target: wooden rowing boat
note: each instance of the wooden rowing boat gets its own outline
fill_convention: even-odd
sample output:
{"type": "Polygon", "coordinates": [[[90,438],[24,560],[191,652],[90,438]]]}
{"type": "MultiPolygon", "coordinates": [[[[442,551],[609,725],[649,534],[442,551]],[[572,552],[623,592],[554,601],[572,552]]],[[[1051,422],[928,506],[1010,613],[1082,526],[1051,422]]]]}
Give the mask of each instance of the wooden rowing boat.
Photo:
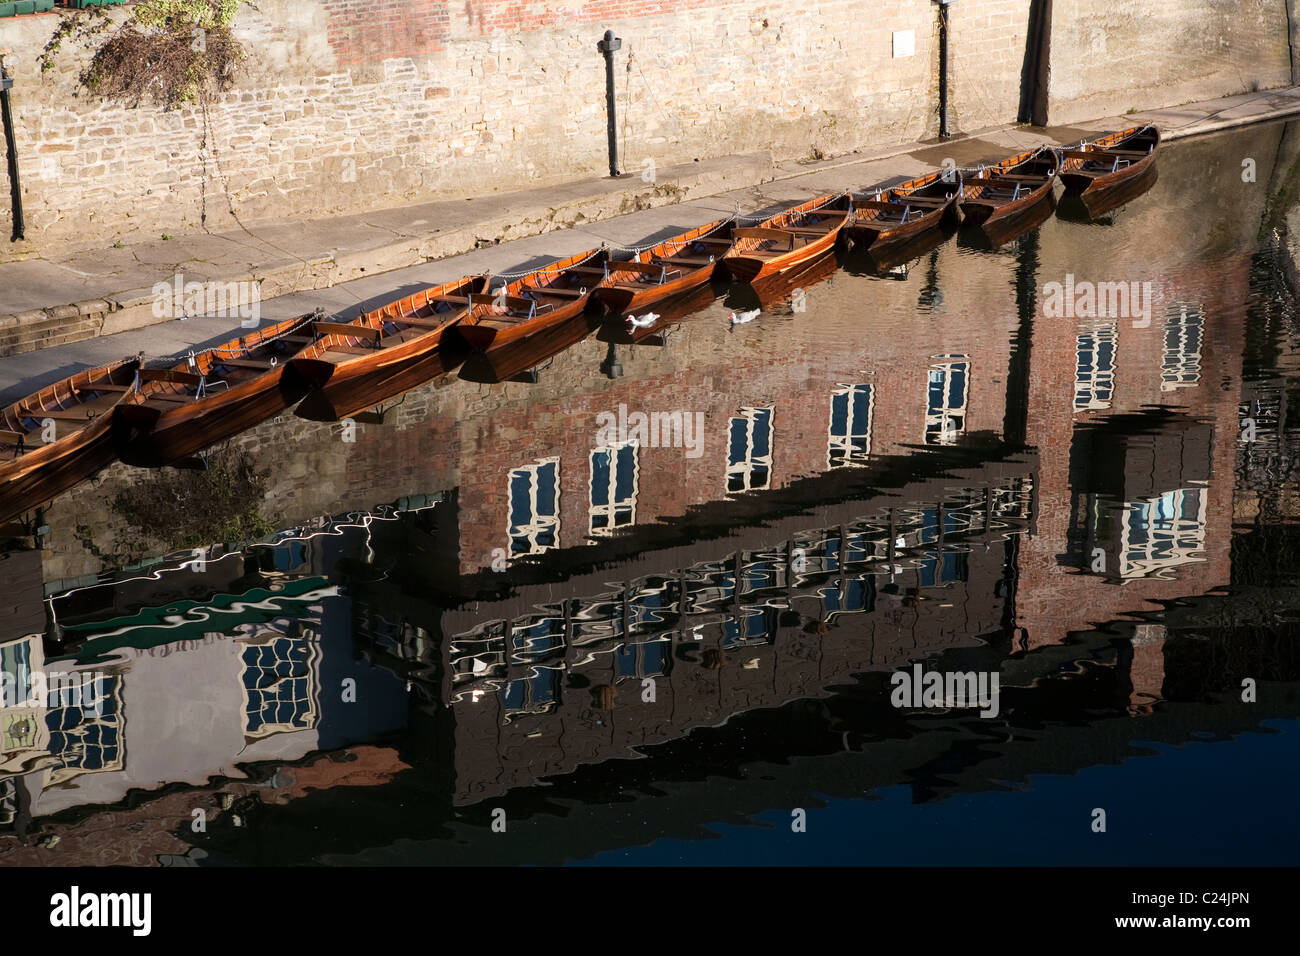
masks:
{"type": "Polygon", "coordinates": [[[959,173],[937,172],[886,188],[878,188],[854,195],[852,213],[845,229],[856,241],[872,247],[907,241],[953,217],[956,203],[962,185],[959,173]],[[952,181],[945,181],[944,175],[952,176],[952,181]]]}
{"type": "Polygon", "coordinates": [[[114,456],[110,435],[114,408],[131,392],[141,362],[138,357],[79,372],[0,409],[0,521],[6,521],[74,487],[111,462],[114,456]]]}
{"type": "Polygon", "coordinates": [[[966,231],[966,242],[959,238],[959,243],[969,248],[985,251],[996,251],[1040,226],[1053,215],[1056,207],[1056,196],[1050,189],[1044,199],[1030,205],[1016,214],[985,223],[982,229],[966,231]]]}
{"type": "Polygon", "coordinates": [[[605,265],[612,281],[596,290],[595,294],[611,312],[623,316],[632,313],[640,314],[654,304],[705,284],[713,277],[717,260],[721,259],[731,247],[733,220],[729,218],[708,223],[659,243],[628,260],[607,260],[605,265]]]}
{"type": "Polygon", "coordinates": [[[1148,125],[1114,132],[1062,151],[1060,176],[1067,193],[1080,194],[1104,190],[1140,176],[1153,165],[1160,140],[1159,130],[1154,126],[1148,125]]]}
{"type": "Polygon", "coordinates": [[[290,359],[317,338],[312,326],[322,318],[320,311],[280,322],[213,348],[191,354],[172,368],[140,370],[140,387],[114,409],[113,442],[124,462],[148,466],[170,464],[232,436],[285,410],[304,394],[300,382],[285,383],[282,375],[290,359]]]}
{"type": "Polygon", "coordinates": [[[735,227],[732,231],[733,245],[721,261],[723,265],[736,280],[750,282],[787,271],[808,262],[833,248],[849,214],[851,200],[848,193],[821,196],[771,217],[754,228],[735,227]]]}
{"type": "Polygon", "coordinates": [[[926,230],[903,241],[871,245],[860,257],[855,255],[846,261],[845,268],[850,274],[897,280],[900,276],[906,277],[906,270],[900,268],[912,263],[931,252],[949,240],[957,231],[954,225],[942,222],[939,227],[926,230]]]}
{"type": "Polygon", "coordinates": [[[448,337],[455,336],[473,350],[486,352],[539,333],[586,311],[590,304],[595,290],[612,282],[604,267],[609,251],[602,249],[575,255],[558,261],[502,286],[492,284],[483,302],[475,301],[468,314],[448,330],[448,337]]]}
{"type": "Polygon", "coordinates": [[[302,349],[291,361],[289,374],[299,376],[308,387],[322,389],[352,382],[377,382],[402,371],[403,367],[420,361],[437,349],[446,330],[469,313],[473,298],[484,296],[488,280],[486,275],[476,275],[428,288],[365,313],[350,323],[315,322],[316,340],[302,349]]]}
{"type": "Polygon", "coordinates": [[[1059,157],[1053,148],[1044,146],[980,168],[977,172],[964,176],[959,201],[959,207],[964,219],[974,225],[981,225],[1018,214],[1044,199],[1051,191],[1059,165],[1059,157]]]}
{"type": "Polygon", "coordinates": [[[1135,177],[1129,178],[1111,187],[1077,193],[1064,193],[1056,213],[1057,217],[1066,221],[1084,223],[1113,225],[1116,221],[1114,214],[1122,207],[1149,191],[1158,181],[1158,165],[1152,163],[1146,170],[1135,177]]]}
{"type": "Polygon", "coordinates": [[[570,315],[561,321],[550,323],[529,335],[515,339],[485,351],[471,353],[457,373],[462,380],[496,384],[511,379],[538,366],[586,338],[601,322],[600,316],[587,309],[570,315]]]}
{"type": "MultiPolygon", "coordinates": [[[[370,375],[356,377],[340,382],[333,382],[325,388],[312,390],[294,408],[294,415],[308,420],[332,422],[355,417],[359,413],[387,403],[409,391],[431,383],[456,370],[471,353],[463,343],[450,336],[444,336],[438,347],[414,361],[403,363],[399,369],[381,378],[370,375]]],[[[286,369],[286,376],[292,373],[286,369]]]]}

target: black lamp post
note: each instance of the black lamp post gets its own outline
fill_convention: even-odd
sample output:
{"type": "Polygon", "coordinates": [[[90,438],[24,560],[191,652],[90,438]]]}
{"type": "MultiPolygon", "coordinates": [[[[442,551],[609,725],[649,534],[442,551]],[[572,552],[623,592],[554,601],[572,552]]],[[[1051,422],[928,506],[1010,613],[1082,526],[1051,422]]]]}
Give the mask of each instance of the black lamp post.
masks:
{"type": "Polygon", "coordinates": [[[618,159],[616,133],[616,113],[614,75],[614,52],[621,48],[621,39],[616,37],[612,31],[606,30],[603,39],[597,43],[598,50],[605,56],[606,78],[607,125],[610,175],[617,178],[620,174],[618,159]]]}
{"type": "Polygon", "coordinates": [[[10,96],[13,80],[0,61],[0,121],[3,125],[7,155],[8,174],[11,188],[11,199],[13,214],[13,230],[11,241],[23,240],[25,230],[23,216],[16,141],[12,116],[10,96]]]}
{"type": "Polygon", "coordinates": [[[949,46],[949,28],[948,15],[949,7],[957,0],[933,0],[939,7],[939,138],[944,139],[951,137],[948,120],[949,105],[948,74],[949,46]]]}

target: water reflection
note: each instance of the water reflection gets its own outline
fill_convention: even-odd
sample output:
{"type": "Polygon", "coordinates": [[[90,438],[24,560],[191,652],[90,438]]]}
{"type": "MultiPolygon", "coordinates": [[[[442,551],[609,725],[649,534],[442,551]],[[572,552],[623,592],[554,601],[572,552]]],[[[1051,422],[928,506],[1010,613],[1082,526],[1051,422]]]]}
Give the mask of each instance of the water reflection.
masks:
{"type": "MultiPolygon", "coordinates": [[[[719,288],[645,335],[588,329],[516,381],[511,367],[443,377],[398,397],[354,429],[287,415],[237,438],[226,452],[260,479],[248,516],[277,529],[255,544],[186,540],[182,530],[121,505],[142,474],[122,464],[52,503],[41,516],[44,533],[9,542],[0,662],[14,697],[0,712],[0,862],[543,862],[600,858],[668,837],[707,849],[717,823],[752,824],[769,811],[842,798],[868,816],[883,811],[863,795],[903,785],[916,811],[899,825],[915,836],[929,813],[962,813],[950,795],[988,791],[1021,808],[1030,777],[1108,766],[1143,752],[1138,741],[1212,739],[1208,768],[1231,759],[1234,736],[1278,717],[1293,721],[1300,569],[1295,566],[1297,324],[1261,229],[1286,181],[1207,201],[1196,171],[1243,139],[1202,139],[1167,147],[1160,182],[1105,227],[1049,218],[992,248],[961,241],[915,248],[909,262],[867,264],[855,250],[766,289],[719,288]],[[921,659],[943,668],[1001,673],[1002,714],[987,721],[971,710],[903,711],[889,706],[888,675],[921,659]],[[1045,318],[1039,289],[1070,274],[1093,281],[1152,281],[1151,322],[1128,316],[1045,318]],[[1248,705],[1238,695],[1242,674],[1277,688],[1248,705]],[[492,809],[504,808],[516,839],[491,841],[492,809]],[[731,332],[727,311],[758,306],[764,316],[731,332]],[[64,673],[56,693],[42,693],[36,674],[64,673]]],[[[1243,130],[1251,156],[1300,154],[1290,126],[1243,130]]],[[[1264,860],[1280,837],[1250,830],[1233,862],[1264,860]]],[[[1027,842],[1071,851],[1048,829],[1027,842]]]]}

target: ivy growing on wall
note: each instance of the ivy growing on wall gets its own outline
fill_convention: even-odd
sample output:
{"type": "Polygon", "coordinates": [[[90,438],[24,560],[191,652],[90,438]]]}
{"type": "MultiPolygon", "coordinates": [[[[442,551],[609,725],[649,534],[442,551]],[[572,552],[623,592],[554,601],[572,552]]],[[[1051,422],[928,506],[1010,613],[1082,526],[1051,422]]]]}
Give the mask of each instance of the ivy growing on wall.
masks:
{"type": "Polygon", "coordinates": [[[247,55],[230,28],[236,14],[250,0],[141,0],[115,30],[103,8],[92,7],[64,18],[46,46],[41,65],[43,71],[52,68],[65,40],[72,39],[98,44],[79,80],[90,93],[135,107],[147,101],[168,109],[203,101],[209,95],[230,89],[236,67],[247,55]]]}

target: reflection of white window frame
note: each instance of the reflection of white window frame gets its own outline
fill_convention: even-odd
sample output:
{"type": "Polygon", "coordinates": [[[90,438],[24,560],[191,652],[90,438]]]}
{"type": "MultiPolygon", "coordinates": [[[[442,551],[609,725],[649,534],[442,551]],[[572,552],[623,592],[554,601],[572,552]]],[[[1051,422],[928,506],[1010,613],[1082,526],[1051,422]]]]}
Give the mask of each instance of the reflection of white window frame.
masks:
{"type": "Polygon", "coordinates": [[[828,428],[828,467],[833,468],[866,463],[871,453],[871,435],[874,416],[874,387],[869,384],[841,384],[832,392],[828,428]],[[845,400],[844,428],[841,434],[836,432],[835,401],[842,396],[845,400]],[[866,395],[865,421],[859,423],[853,415],[857,403],[854,398],[860,394],[866,395]]]}
{"type": "Polygon", "coordinates": [[[1161,391],[1167,391],[1196,386],[1200,380],[1201,349],[1204,339],[1205,314],[1203,307],[1190,308],[1184,304],[1176,317],[1171,315],[1166,318],[1165,337],[1161,376],[1161,391]]]}
{"type": "Polygon", "coordinates": [[[560,537],[561,478],[559,457],[539,459],[531,464],[510,469],[507,481],[507,553],[512,557],[537,554],[559,547],[560,537]],[[512,523],[515,510],[514,477],[521,474],[529,475],[529,498],[527,510],[532,519],[526,523],[517,526],[512,523]],[[543,470],[554,467],[554,514],[540,514],[538,502],[538,491],[543,470]],[[516,548],[516,541],[522,538],[526,543],[526,549],[516,548]],[[538,540],[549,533],[551,544],[543,544],[538,540]]]}
{"type": "Polygon", "coordinates": [[[82,774],[123,770],[125,754],[125,726],[122,697],[122,674],[95,675],[86,672],[85,679],[79,682],[79,693],[73,698],[80,703],[60,702],[60,707],[51,706],[46,709],[47,728],[50,715],[70,705],[81,709],[82,702],[88,705],[86,690],[97,697],[112,698],[113,706],[110,713],[93,716],[66,730],[50,730],[47,746],[58,763],[50,767],[45,788],[61,785],[82,774]],[[60,753],[54,753],[55,735],[66,735],[74,740],[73,750],[84,764],[89,728],[95,726],[112,728],[116,735],[116,757],[111,761],[100,760],[101,766],[90,769],[69,762],[65,756],[67,749],[60,753]]]}
{"type": "MultiPolygon", "coordinates": [[[[319,717],[316,689],[318,685],[319,642],[308,637],[291,637],[279,631],[267,631],[250,640],[240,641],[246,646],[240,650],[241,659],[240,686],[243,697],[244,735],[246,740],[254,740],[280,733],[291,733],[316,728],[319,717]],[[257,728],[249,729],[248,720],[253,712],[253,702],[242,675],[251,666],[243,656],[249,648],[271,646],[276,660],[290,660],[278,654],[278,646],[285,642],[305,648],[306,655],[302,663],[305,668],[305,674],[295,674],[258,687],[259,697],[258,713],[263,716],[269,699],[281,699],[278,691],[273,695],[268,692],[286,680],[302,680],[305,690],[302,697],[288,697],[288,702],[305,704],[296,722],[276,723],[263,719],[257,728]]],[[[274,667],[268,668],[257,665],[261,671],[274,673],[274,667]]]]}
{"type": "Polygon", "coordinates": [[[594,449],[591,454],[590,463],[589,529],[592,535],[611,535],[619,528],[634,524],[636,519],[636,504],[639,491],[639,448],[636,441],[594,449]],[[618,498],[618,480],[622,473],[620,462],[624,460],[620,452],[631,450],[631,493],[625,498],[618,498]],[[598,489],[596,482],[596,461],[598,455],[606,455],[609,460],[607,488],[598,489]],[[599,492],[604,492],[605,502],[598,505],[597,498],[599,492]],[[598,519],[604,519],[603,527],[597,525],[598,519]]]}
{"type": "Polygon", "coordinates": [[[1110,322],[1083,328],[1076,337],[1076,366],[1074,408],[1076,412],[1091,410],[1106,409],[1111,407],[1114,388],[1118,323],[1110,322]],[[1103,345],[1110,345],[1109,360],[1104,363],[1101,354],[1103,345]]]}
{"type": "Polygon", "coordinates": [[[939,356],[943,361],[932,364],[928,370],[926,404],[927,408],[923,441],[927,445],[947,445],[955,443],[957,437],[964,431],[969,399],[971,372],[969,357],[964,355],[939,356]],[[955,377],[954,372],[959,369],[963,372],[963,388],[959,403],[955,402],[952,390],[955,377]],[[931,404],[931,386],[937,381],[943,382],[942,402],[937,408],[931,404]]]}
{"type": "Polygon", "coordinates": [[[741,407],[741,415],[730,418],[728,425],[727,442],[728,463],[724,486],[727,494],[733,494],[758,488],[766,489],[772,487],[774,438],[774,406],[741,407]],[[745,457],[738,461],[732,461],[732,431],[737,422],[745,422],[745,457]],[[767,441],[768,453],[764,455],[755,455],[755,436],[760,416],[764,411],[766,416],[767,441]],[[766,467],[766,481],[761,484],[754,484],[754,473],[757,466],[766,467]],[[739,478],[741,487],[732,489],[733,478],[739,478]]]}
{"type": "Polygon", "coordinates": [[[1206,527],[1207,496],[1203,487],[1173,490],[1157,497],[1134,502],[1126,502],[1120,515],[1119,576],[1124,579],[1149,576],[1154,572],[1204,560],[1203,556],[1206,527]],[[1146,522],[1146,542],[1133,542],[1131,532],[1136,521],[1146,522]],[[1193,494],[1197,496],[1196,517],[1182,518],[1187,499],[1193,494]],[[1164,502],[1168,502],[1170,517],[1159,517],[1154,511],[1164,502]],[[1169,523],[1171,527],[1157,528],[1156,523],[1169,523]],[[1162,555],[1156,553],[1161,550],[1169,552],[1162,555]]]}

